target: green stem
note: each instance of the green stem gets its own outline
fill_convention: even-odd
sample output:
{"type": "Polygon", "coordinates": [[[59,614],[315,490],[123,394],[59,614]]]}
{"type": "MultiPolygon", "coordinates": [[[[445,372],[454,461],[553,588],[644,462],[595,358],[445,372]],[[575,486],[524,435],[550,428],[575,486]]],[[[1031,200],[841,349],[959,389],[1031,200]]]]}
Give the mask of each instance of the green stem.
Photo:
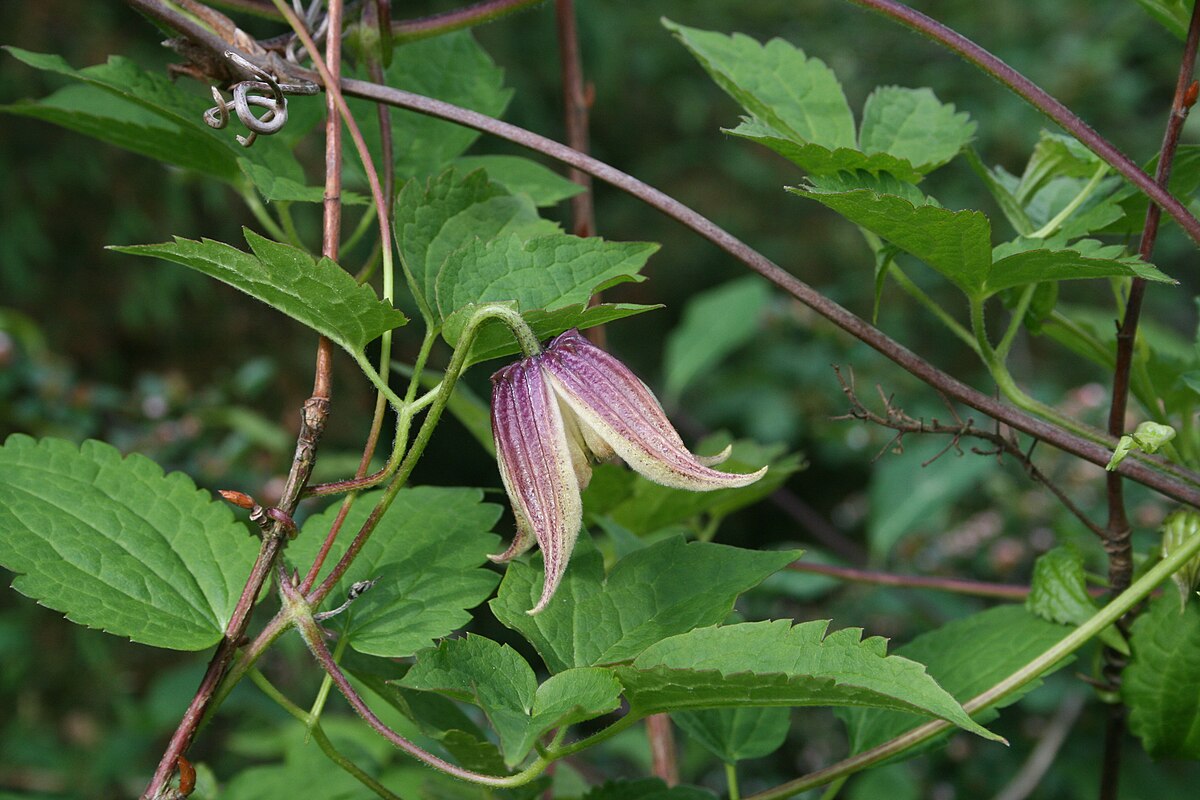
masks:
{"type": "Polygon", "coordinates": [[[245,187],[240,192],[241,197],[255,218],[271,238],[282,243],[288,241],[287,234],[271,216],[252,187],[245,187]]]}
{"type": "Polygon", "coordinates": [[[1017,304],[1012,313],[1009,324],[996,349],[996,356],[1002,361],[1006,361],[1009,351],[1022,324],[1037,287],[1037,284],[1030,284],[1022,292],[1017,304]]]}
{"type": "MultiPolygon", "coordinates": [[[[1183,567],[1200,552],[1200,537],[1192,537],[1178,550],[1158,563],[1112,601],[1060,641],[992,687],[962,705],[968,713],[974,714],[997,704],[1039,678],[1122,617],[1160,584],[1183,567]]],[[[892,758],[935,737],[954,726],[948,722],[937,720],[922,725],[884,743],[826,768],[752,796],[745,800],[778,800],[831,782],[892,758]]]]}
{"type": "Polygon", "coordinates": [[[735,763],[725,762],[724,766],[729,798],[729,800],[740,800],[740,794],[735,763]]]}
{"type": "Polygon", "coordinates": [[[287,236],[287,241],[298,248],[304,249],[304,244],[291,212],[291,203],[281,201],[276,204],[278,208],[280,219],[287,236]]]}
{"type": "Polygon", "coordinates": [[[893,261],[888,268],[889,275],[901,289],[911,296],[944,325],[974,352],[979,355],[979,346],[970,332],[947,312],[904,273],[900,267],[893,261]]]}
{"type": "Polygon", "coordinates": [[[1071,201],[1053,218],[1040,229],[1030,234],[1030,238],[1045,238],[1053,235],[1064,222],[1090,197],[1106,174],[1108,170],[1108,164],[1100,163],[1091,179],[1071,201]]]}
{"type": "Polygon", "coordinates": [[[375,211],[369,205],[364,211],[351,235],[342,243],[341,249],[348,252],[360,241],[369,229],[371,223],[375,218],[375,211]]]}
{"type": "MultiPolygon", "coordinates": [[[[380,797],[390,800],[403,800],[399,796],[394,794],[339,752],[325,733],[319,723],[314,723],[309,729],[314,739],[324,754],[332,761],[380,797]]],[[[272,700],[291,715],[302,722],[308,724],[309,716],[304,710],[294,704],[284,695],[258,670],[254,668],[249,674],[251,681],[272,700]]]]}

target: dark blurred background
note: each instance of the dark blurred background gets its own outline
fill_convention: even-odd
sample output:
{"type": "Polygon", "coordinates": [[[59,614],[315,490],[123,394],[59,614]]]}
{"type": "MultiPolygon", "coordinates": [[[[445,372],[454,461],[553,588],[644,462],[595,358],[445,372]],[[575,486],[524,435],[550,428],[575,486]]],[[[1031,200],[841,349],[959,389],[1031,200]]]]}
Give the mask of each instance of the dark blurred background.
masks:
{"type": "MultiPolygon", "coordinates": [[[[106,244],[157,242],[176,235],[240,242],[240,226],[255,222],[238,197],[222,186],[37,121],[3,115],[0,125],[0,369],[0,433],[102,439],[191,474],[201,486],[265,493],[289,464],[297,410],[310,389],[314,340],[291,321],[191,271],[103,251],[106,244]]],[[[1019,174],[1046,120],[977,70],[893,23],[835,0],[667,1],[577,0],[585,77],[596,87],[591,130],[593,154],[684,201],[861,316],[872,314],[872,255],[849,223],[782,191],[803,178],[798,169],[767,151],[719,132],[736,124],[739,110],[658,22],[663,16],[693,27],[790,41],[834,68],[856,113],[875,85],[927,86],[978,122],[975,145],[984,160],[1019,174]]],[[[827,557],[908,572],[959,574],[990,580],[1027,581],[1032,558],[1058,541],[1079,541],[1097,565],[1097,551],[1018,469],[948,456],[924,471],[919,468],[943,443],[919,443],[872,463],[890,434],[830,418],[846,409],[830,364],[853,367],[865,397],[880,383],[910,413],[946,414],[933,394],[865,348],[780,295],[765,309],[758,338],[691,383],[672,406],[691,440],[718,428],[805,453],[810,465],[788,483],[790,512],[769,502],[727,520],[717,539],[763,547],[797,542],[827,557]],[[914,486],[932,486],[926,506],[909,507],[910,524],[887,527],[888,512],[914,493],[914,486]]],[[[76,628],[13,592],[0,595],[0,790],[98,798],[133,793],[194,685],[202,659],[150,650],[76,628]]],[[[991,49],[1058,97],[1140,163],[1154,155],[1166,117],[1181,47],[1131,0],[992,1],[913,4],[991,49]]],[[[605,299],[664,304],[665,308],[609,326],[609,345],[655,387],[662,387],[664,343],[694,294],[745,276],[745,269],[698,237],[611,188],[596,186],[596,219],[605,238],[661,242],[642,283],[617,287],[605,299]]],[[[5,4],[4,44],[61,55],[78,68],[121,53],[154,70],[173,60],[153,28],[121,3],[42,2],[5,4]]],[[[892,797],[989,797],[1020,763],[1064,696],[1080,689],[1065,676],[1027,702],[1029,713],[1006,722],[1015,748],[1001,753],[959,740],[938,756],[889,769],[892,797]]],[[[782,581],[755,612],[826,618],[901,639],[982,606],[943,596],[782,581]]],[[[476,30],[516,93],[505,119],[560,140],[564,139],[552,3],[476,30]]],[[[1014,368],[1039,396],[1097,423],[1107,404],[1105,375],[1048,342],[1022,340],[1014,368]]],[[[889,334],[985,391],[991,387],[971,353],[898,291],[887,290],[878,324],[889,334]]],[[[366,383],[344,359],[337,367],[334,412],[323,448],[324,478],[351,473],[374,401],[366,383]]],[[[1150,290],[1147,316],[1190,339],[1195,326],[1193,248],[1168,224],[1154,261],[1185,286],[1150,290]]],[[[494,465],[459,424],[447,422],[415,475],[418,482],[497,487],[494,465]]],[[[1037,797],[1093,797],[1101,710],[1093,703],[1037,797]]],[[[841,747],[832,717],[815,715],[760,773],[767,783],[836,758],[841,747]]],[[[948,207],[983,207],[1000,237],[1012,235],[962,160],[934,174],[924,186],[948,207]]],[[[1131,742],[1127,797],[1179,796],[1196,771],[1150,765],[1131,742]]],[[[62,83],[0,55],[0,103],[46,95],[62,83]]],[[[1050,456],[1049,466],[1085,506],[1099,502],[1096,474],[1050,456]]],[[[1064,288],[1068,302],[1112,309],[1108,285],[1098,281],[1064,288]]],[[[914,266],[909,274],[962,319],[960,298],[935,276],[914,266]]],[[[1142,525],[1154,525],[1163,508],[1136,490],[1131,499],[1142,525]]],[[[397,18],[452,8],[449,2],[394,2],[397,18]]],[[[397,357],[410,359],[420,340],[415,324],[398,332],[397,357]]],[[[467,384],[485,397],[489,364],[472,371],[467,384]]],[[[472,153],[517,153],[513,147],[484,138],[472,153]]],[[[264,701],[248,693],[249,717],[273,718],[264,701]]],[[[686,779],[722,785],[701,763],[686,779]]],[[[235,747],[232,755],[207,751],[216,762],[255,757],[235,747]]],[[[878,796],[865,778],[852,797],[878,796]]],[[[317,242],[317,216],[309,215],[308,240],[317,242]]],[[[549,212],[567,222],[567,203],[549,212]]]]}

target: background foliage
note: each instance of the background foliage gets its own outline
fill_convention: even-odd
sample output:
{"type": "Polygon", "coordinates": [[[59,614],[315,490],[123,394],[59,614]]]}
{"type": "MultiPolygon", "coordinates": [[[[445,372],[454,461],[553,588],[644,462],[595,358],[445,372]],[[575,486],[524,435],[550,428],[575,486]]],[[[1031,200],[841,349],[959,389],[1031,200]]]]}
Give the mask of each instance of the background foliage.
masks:
{"type": "MultiPolygon", "coordinates": [[[[247,217],[229,190],[33,120],[6,116],[0,130],[0,172],[8,177],[0,217],[0,432],[104,440],[190,474],[204,488],[249,487],[266,499],[280,487],[256,485],[287,466],[294,409],[307,397],[313,343],[254,301],[185,269],[166,269],[100,249],[109,243],[165,240],[168,233],[238,242],[247,217]]],[[[1092,569],[1103,563],[1094,541],[1012,466],[950,454],[921,470],[943,443],[911,440],[872,463],[887,433],[829,419],[845,406],[828,364],[853,365],[860,388],[880,383],[912,414],[939,412],[929,392],[759,282],[710,246],[632,200],[602,186],[596,190],[599,233],[615,241],[663,243],[642,272],[649,280],[615,287],[605,300],[666,306],[610,327],[610,347],[651,381],[694,440],[721,429],[805,453],[809,467],[788,480],[789,497],[733,513],[720,528],[719,541],[757,547],[804,546],[812,558],[1027,584],[1035,557],[1062,540],[1075,543],[1092,569]],[[706,302],[742,309],[701,342],[693,334],[706,302]]],[[[1044,125],[1040,116],[974,70],[895,26],[833,0],[633,4],[595,0],[578,3],[586,76],[596,85],[591,136],[595,155],[682,199],[862,316],[873,308],[871,255],[850,226],[779,188],[799,181],[799,170],[763,149],[718,132],[736,124],[739,111],[658,22],[661,15],[701,29],[787,39],[832,66],[856,110],[876,85],[928,86],[977,121],[976,148],[1017,175],[1044,125]]],[[[58,614],[0,592],[0,708],[0,789],[65,797],[130,795],[199,678],[196,660],[127,643],[67,624],[58,614]]],[[[922,9],[983,43],[1037,80],[1140,161],[1156,151],[1177,63],[1177,45],[1132,2],[1007,2],[929,2],[922,9]]],[[[1061,699],[1087,691],[1065,670],[995,727],[1014,744],[1008,751],[962,735],[926,757],[869,773],[847,785],[846,796],[951,797],[986,796],[1006,783],[1045,730],[1076,705],[1061,699]]],[[[226,796],[276,796],[297,781],[320,781],[325,797],[352,796],[357,786],[312,757],[273,704],[243,686],[240,718],[221,718],[196,753],[226,776],[242,771],[226,796]]],[[[985,607],[977,600],[919,591],[835,585],[814,577],[782,572],[751,598],[753,618],[788,616],[852,621],[897,642],[985,607]]],[[[92,65],[119,51],[150,70],[168,60],[151,28],[120,3],[47,2],[6,8],[6,43],[92,65]]],[[[747,792],[826,763],[843,749],[841,728],[830,713],[793,713],[788,745],[771,753],[713,751],[713,726],[777,725],[772,719],[682,721],[685,781],[721,787],[720,760],[765,757],[742,784],[747,792]]],[[[515,90],[506,117],[520,125],[562,139],[552,16],[542,9],[482,28],[476,34],[515,90]]],[[[1022,381],[1090,421],[1100,423],[1107,399],[1103,373],[1040,338],[1020,341],[1013,363],[1022,381]]],[[[880,327],[980,387],[987,383],[973,355],[903,298],[881,304],[880,327]]],[[[336,366],[336,404],[318,478],[350,473],[372,397],[348,360],[336,366]]],[[[420,483],[497,488],[495,471],[468,431],[448,421],[416,476],[420,483]]],[[[1185,286],[1149,292],[1147,318],[1187,340],[1195,327],[1190,245],[1174,232],[1161,241],[1155,262],[1185,286]]],[[[1090,704],[1040,791],[1044,797],[1093,797],[1100,707],[1090,704]]],[[[1200,775],[1192,763],[1153,763],[1130,746],[1122,797],[1182,796],[1200,775]]],[[[62,83],[5,55],[0,63],[0,102],[42,96],[62,83]]],[[[420,775],[358,728],[329,721],[331,737],[416,785],[420,775]]],[[[643,776],[645,750],[633,730],[604,749],[603,774],[643,776]]],[[[979,201],[978,185],[961,160],[931,179],[948,207],[979,201]]],[[[1087,507],[1100,504],[1094,472],[1058,476],[1087,507]]],[[[1136,490],[1130,503],[1145,537],[1166,509],[1136,490]]],[[[288,640],[296,697],[316,689],[297,642],[288,640]]],[[[1093,281],[1063,289],[1073,305],[1102,300],[1107,286],[1093,281]]],[[[634,534],[662,527],[629,511],[609,516],[634,534]]],[[[914,277],[949,306],[958,301],[943,282],[913,270],[914,277]]],[[[502,626],[483,619],[475,632],[518,647],[502,626]]],[[[508,146],[480,139],[471,154],[515,154],[508,146]]],[[[397,332],[398,356],[411,361],[419,341],[397,332]]],[[[407,17],[452,5],[413,2],[399,10],[407,17]]],[[[468,374],[468,386],[486,397],[486,367],[468,374]]],[[[302,236],[316,243],[317,216],[300,217],[302,236]]],[[[555,777],[569,792],[572,766],[555,777]]]]}

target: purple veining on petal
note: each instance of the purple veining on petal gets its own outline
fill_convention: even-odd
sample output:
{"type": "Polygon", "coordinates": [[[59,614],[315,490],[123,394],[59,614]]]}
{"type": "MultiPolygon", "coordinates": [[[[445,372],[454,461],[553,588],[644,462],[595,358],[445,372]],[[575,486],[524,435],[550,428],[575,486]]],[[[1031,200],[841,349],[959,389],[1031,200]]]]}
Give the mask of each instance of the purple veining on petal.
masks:
{"type": "Polygon", "coordinates": [[[581,524],[582,512],[579,485],[571,459],[564,422],[555,397],[545,377],[541,356],[536,356],[502,369],[493,376],[492,422],[501,476],[518,520],[518,530],[512,546],[494,560],[508,560],[531,547],[530,532],[541,548],[545,566],[545,580],[541,598],[530,614],[540,611],[551,598],[564,572],[581,524]]]}
{"type": "Polygon", "coordinates": [[[761,477],[765,469],[749,474],[724,473],[709,468],[687,449],[650,390],[621,362],[589,342],[573,329],[557,337],[542,355],[543,362],[560,396],[576,413],[582,426],[590,425],[630,466],[652,480],[680,488],[701,491],[747,485],[761,477]]]}

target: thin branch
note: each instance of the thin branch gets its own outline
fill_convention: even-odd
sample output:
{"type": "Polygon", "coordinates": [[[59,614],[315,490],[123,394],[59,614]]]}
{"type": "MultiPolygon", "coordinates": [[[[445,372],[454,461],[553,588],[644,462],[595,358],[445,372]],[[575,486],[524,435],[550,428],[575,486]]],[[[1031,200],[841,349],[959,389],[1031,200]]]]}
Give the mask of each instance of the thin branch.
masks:
{"type": "Polygon", "coordinates": [[[822,575],[850,582],[902,588],[927,589],[977,597],[1013,601],[1022,601],[1030,594],[1030,587],[1016,584],[1002,584],[962,579],[907,575],[798,561],[788,565],[788,569],[799,572],[822,575]]]}
{"type": "Polygon", "coordinates": [[[1145,194],[1168,211],[1194,241],[1200,243],[1200,222],[1175,198],[1111,143],[1059,101],[996,56],[966,37],[941,23],[895,0],[848,0],[895,20],[934,41],[978,67],[1032,105],[1071,134],[1145,194]]]}
{"type": "Polygon", "coordinates": [[[678,758],[676,745],[670,715],[663,713],[648,715],[645,720],[647,737],[650,747],[652,773],[670,787],[676,786],[679,782],[678,758]]]}
{"type": "Polygon", "coordinates": [[[1062,702],[1052,719],[1046,726],[1038,742],[1021,768],[1005,787],[995,796],[994,800],[1024,800],[1033,794],[1044,777],[1056,760],[1059,752],[1069,733],[1083,710],[1087,695],[1077,692],[1070,695],[1062,702]]]}
{"type": "MultiPolygon", "coordinates": [[[[581,153],[589,153],[589,97],[583,78],[577,26],[573,0],[555,0],[557,31],[560,56],[565,125],[568,146],[581,153]]],[[[583,191],[571,198],[574,234],[581,237],[594,236],[596,231],[593,202],[591,176],[577,168],[569,170],[569,179],[582,187],[583,191]]]]}
{"type": "MultiPolygon", "coordinates": [[[[413,110],[479,130],[539,152],[580,169],[632,195],[698,233],[854,337],[860,339],[938,391],[1020,431],[1101,467],[1107,464],[1116,441],[1111,437],[1096,435],[1103,444],[1065,430],[998,401],[949,375],[819,292],[692,209],[649,185],[603,162],[520,127],[445,102],[393,88],[345,78],[341,86],[346,94],[413,110]]],[[[1117,468],[1120,473],[1182,503],[1200,506],[1200,476],[1154,457],[1126,460],[1117,468]],[[1165,475],[1158,469],[1171,470],[1172,476],[1165,475]]]]}
{"type": "Polygon", "coordinates": [[[486,0],[463,8],[411,20],[397,21],[392,23],[392,31],[394,36],[402,41],[408,41],[430,37],[487,23],[516,12],[528,9],[541,3],[546,0],[486,0]]]}

